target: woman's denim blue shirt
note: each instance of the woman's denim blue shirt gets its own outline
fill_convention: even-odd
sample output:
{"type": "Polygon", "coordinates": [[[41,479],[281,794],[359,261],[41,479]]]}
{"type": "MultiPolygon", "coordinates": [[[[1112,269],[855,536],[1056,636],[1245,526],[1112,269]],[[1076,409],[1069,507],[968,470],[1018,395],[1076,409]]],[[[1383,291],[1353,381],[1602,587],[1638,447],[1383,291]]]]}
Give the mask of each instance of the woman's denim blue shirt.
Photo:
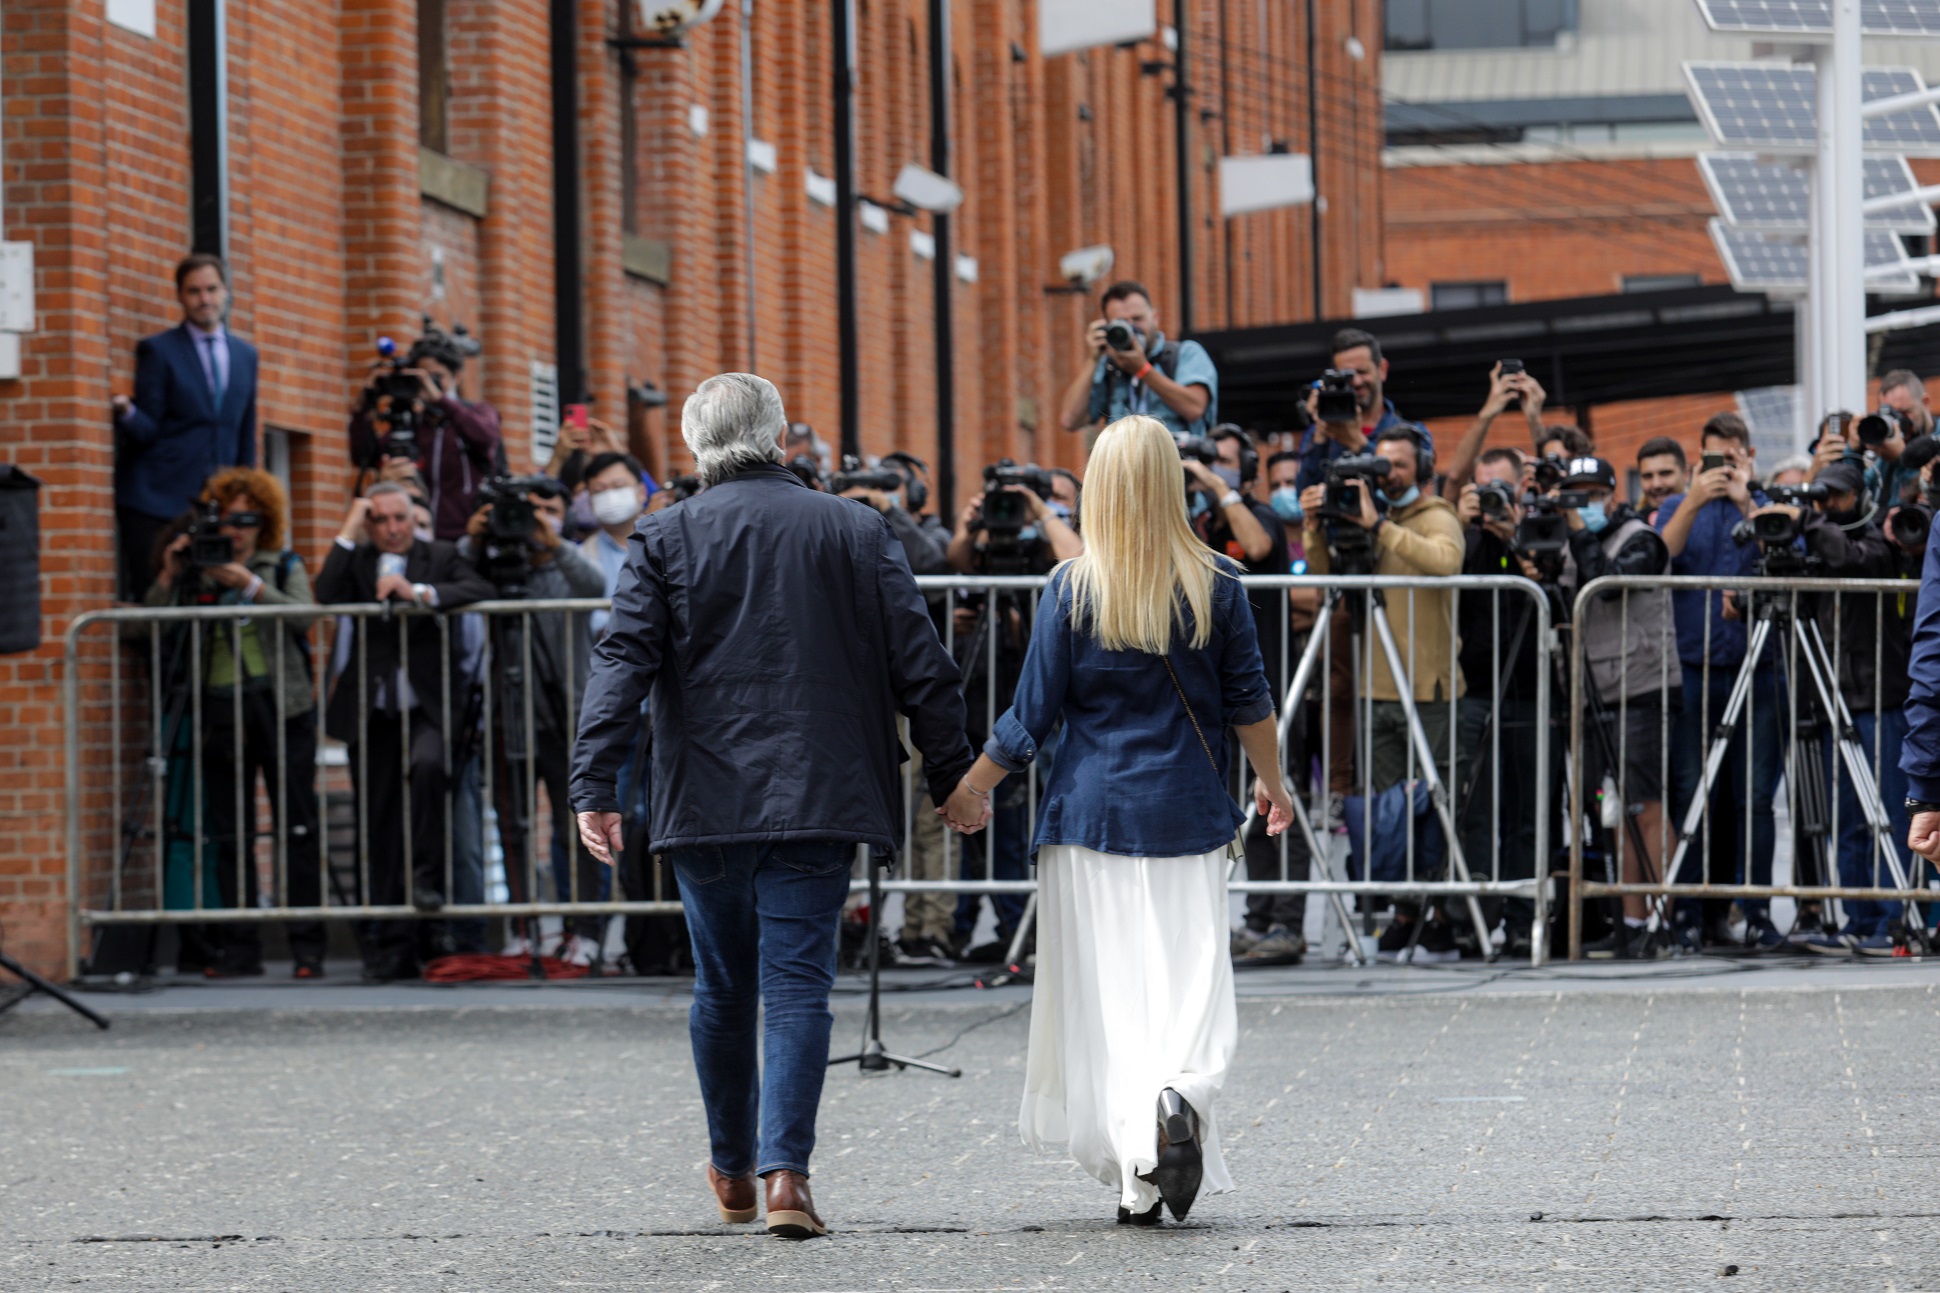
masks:
{"type": "Polygon", "coordinates": [[[1211,593],[1212,635],[1202,650],[1176,642],[1168,655],[1219,768],[1216,775],[1159,655],[1107,649],[1072,625],[1067,571],[1059,569],[1046,586],[1012,707],[998,720],[984,753],[1012,773],[1025,769],[1062,717],[1064,728],[1039,810],[1033,849],[1050,844],[1078,845],[1112,855],[1171,857],[1209,853],[1230,843],[1245,816],[1230,794],[1227,729],[1260,721],[1274,713],[1250,606],[1237,579],[1215,577],[1211,593]]]}

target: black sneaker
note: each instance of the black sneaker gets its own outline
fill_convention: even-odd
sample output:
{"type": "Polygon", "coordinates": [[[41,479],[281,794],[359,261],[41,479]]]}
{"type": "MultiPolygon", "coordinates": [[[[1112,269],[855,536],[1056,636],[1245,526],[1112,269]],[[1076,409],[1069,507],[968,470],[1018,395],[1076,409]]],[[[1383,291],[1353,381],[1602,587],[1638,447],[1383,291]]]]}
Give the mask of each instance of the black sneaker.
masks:
{"type": "Polygon", "coordinates": [[[891,946],[891,955],[893,963],[900,966],[946,966],[952,964],[952,958],[947,948],[934,938],[905,936],[896,940],[891,946]]]}
{"type": "Polygon", "coordinates": [[[1620,924],[1603,937],[1583,946],[1582,953],[1585,959],[1600,960],[1610,960],[1629,959],[1631,947],[1637,935],[1643,932],[1620,924]]]}
{"type": "Polygon", "coordinates": [[[1624,959],[1637,960],[1648,960],[1667,959],[1674,955],[1669,935],[1661,927],[1655,930],[1644,928],[1625,931],[1632,935],[1627,945],[1624,959]]]}
{"type": "Polygon", "coordinates": [[[1377,960],[1392,962],[1403,960],[1414,938],[1417,921],[1411,918],[1405,919],[1398,916],[1390,922],[1377,941],[1377,960]]]}
{"type": "Polygon", "coordinates": [[[1443,963],[1459,961],[1462,955],[1453,929],[1448,921],[1437,914],[1432,916],[1424,927],[1412,959],[1415,964],[1443,963]]]}

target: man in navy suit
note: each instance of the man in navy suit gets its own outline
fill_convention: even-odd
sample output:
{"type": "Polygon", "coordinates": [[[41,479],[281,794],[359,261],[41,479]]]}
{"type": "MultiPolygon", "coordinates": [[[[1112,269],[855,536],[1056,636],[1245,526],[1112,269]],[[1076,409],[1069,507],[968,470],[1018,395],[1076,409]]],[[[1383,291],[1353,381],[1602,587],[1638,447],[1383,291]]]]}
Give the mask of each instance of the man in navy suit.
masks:
{"type": "Polygon", "coordinates": [[[153,543],[166,524],[191,506],[209,477],[229,465],[255,466],[257,351],[227,332],[223,322],[229,300],[226,264],[217,256],[198,252],[181,261],[174,275],[185,318],[179,327],[142,339],[136,349],[135,395],[113,397],[117,442],[115,482],[122,600],[139,601],[152,576],[153,543]]]}

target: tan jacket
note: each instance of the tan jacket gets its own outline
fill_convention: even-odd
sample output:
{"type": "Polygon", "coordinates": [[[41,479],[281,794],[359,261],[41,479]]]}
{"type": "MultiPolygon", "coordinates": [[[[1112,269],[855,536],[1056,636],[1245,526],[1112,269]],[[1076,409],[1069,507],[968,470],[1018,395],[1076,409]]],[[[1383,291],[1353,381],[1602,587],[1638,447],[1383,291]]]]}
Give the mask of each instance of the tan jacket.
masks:
{"type": "MultiPolygon", "coordinates": [[[[1464,683],[1455,657],[1454,599],[1452,590],[1389,590],[1384,603],[1404,670],[1411,671],[1414,699],[1421,702],[1462,695],[1464,683]]],[[[1464,556],[1464,532],[1452,505],[1440,497],[1425,495],[1405,509],[1390,512],[1376,534],[1375,575],[1452,577],[1460,572],[1464,556]]],[[[1368,696],[1376,700],[1400,700],[1379,640],[1363,644],[1363,652],[1372,650],[1372,671],[1366,674],[1368,696]]],[[[1310,573],[1329,574],[1328,554],[1318,525],[1308,525],[1306,547],[1310,573]]]]}

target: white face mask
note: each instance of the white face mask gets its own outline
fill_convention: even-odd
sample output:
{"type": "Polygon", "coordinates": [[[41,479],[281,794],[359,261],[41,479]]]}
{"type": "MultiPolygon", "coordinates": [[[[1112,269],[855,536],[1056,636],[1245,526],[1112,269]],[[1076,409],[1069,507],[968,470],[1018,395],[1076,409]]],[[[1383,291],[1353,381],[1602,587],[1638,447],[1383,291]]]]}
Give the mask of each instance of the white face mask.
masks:
{"type": "Polygon", "coordinates": [[[629,486],[599,491],[592,496],[592,510],[596,519],[604,526],[617,526],[633,520],[642,510],[637,487],[629,486]]]}
{"type": "Polygon", "coordinates": [[[562,533],[563,529],[564,518],[550,513],[544,513],[543,518],[545,523],[555,536],[562,533]]]}

